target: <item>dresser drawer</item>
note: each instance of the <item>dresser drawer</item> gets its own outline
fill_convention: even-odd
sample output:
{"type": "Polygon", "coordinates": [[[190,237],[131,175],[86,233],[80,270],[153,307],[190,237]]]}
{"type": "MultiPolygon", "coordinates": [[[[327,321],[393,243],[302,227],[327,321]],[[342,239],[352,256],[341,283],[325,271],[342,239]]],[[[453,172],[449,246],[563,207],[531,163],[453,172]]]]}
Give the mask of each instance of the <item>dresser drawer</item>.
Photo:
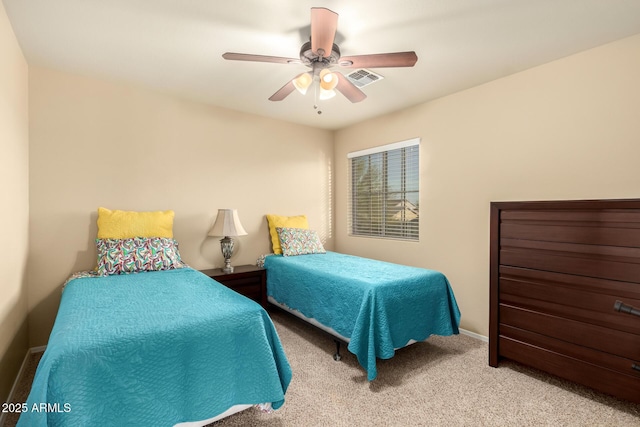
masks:
{"type": "Polygon", "coordinates": [[[584,360],[536,346],[532,343],[519,341],[501,336],[499,340],[500,351],[502,356],[572,381],[577,382],[604,392],[633,402],[640,403],[640,378],[631,371],[630,375],[588,362],[584,360]]]}
{"type": "Polygon", "coordinates": [[[500,304],[500,323],[501,331],[504,330],[503,326],[509,326],[526,331],[532,332],[572,344],[626,358],[631,360],[640,361],[640,335],[634,334],[574,320],[517,307],[500,304]]]}
{"type": "Polygon", "coordinates": [[[582,360],[588,363],[601,366],[605,368],[613,370],[637,379],[640,383],[640,371],[634,369],[633,364],[640,365],[640,360],[635,360],[587,347],[570,343],[566,341],[556,339],[548,336],[506,325],[500,325],[500,336],[502,340],[508,340],[527,343],[538,348],[555,353],[563,354],[571,358],[582,360]]]}
{"type": "Polygon", "coordinates": [[[500,289],[499,294],[500,302],[507,305],[605,327],[634,334],[640,335],[640,319],[614,311],[615,301],[622,300],[628,305],[640,306],[640,287],[637,283],[620,282],[518,268],[501,266],[500,271],[500,289]]]}

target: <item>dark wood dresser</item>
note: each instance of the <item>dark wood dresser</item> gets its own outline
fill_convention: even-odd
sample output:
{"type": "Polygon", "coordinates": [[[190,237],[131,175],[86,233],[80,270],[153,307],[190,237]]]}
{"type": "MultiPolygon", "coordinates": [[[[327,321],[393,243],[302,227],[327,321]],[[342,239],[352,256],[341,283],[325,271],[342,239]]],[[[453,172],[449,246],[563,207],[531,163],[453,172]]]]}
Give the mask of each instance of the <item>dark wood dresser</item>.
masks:
{"type": "Polygon", "coordinates": [[[640,403],[640,317],[613,309],[617,301],[640,309],[640,199],[620,200],[526,202],[491,202],[490,255],[490,306],[489,365],[497,367],[501,358],[507,358],[629,401],[640,403]]]}

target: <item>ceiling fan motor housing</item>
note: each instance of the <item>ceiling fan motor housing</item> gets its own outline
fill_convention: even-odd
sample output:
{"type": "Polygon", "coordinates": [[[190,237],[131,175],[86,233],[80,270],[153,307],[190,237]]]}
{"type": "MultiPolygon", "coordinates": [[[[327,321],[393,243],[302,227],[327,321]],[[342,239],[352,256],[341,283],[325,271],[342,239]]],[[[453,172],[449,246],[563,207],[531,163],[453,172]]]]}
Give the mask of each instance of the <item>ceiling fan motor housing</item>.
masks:
{"type": "Polygon", "coordinates": [[[313,52],[311,46],[311,42],[307,42],[302,45],[300,52],[300,59],[303,64],[316,70],[319,70],[330,67],[338,63],[339,58],[341,56],[339,48],[336,44],[333,44],[331,53],[327,56],[322,56],[313,52]]]}

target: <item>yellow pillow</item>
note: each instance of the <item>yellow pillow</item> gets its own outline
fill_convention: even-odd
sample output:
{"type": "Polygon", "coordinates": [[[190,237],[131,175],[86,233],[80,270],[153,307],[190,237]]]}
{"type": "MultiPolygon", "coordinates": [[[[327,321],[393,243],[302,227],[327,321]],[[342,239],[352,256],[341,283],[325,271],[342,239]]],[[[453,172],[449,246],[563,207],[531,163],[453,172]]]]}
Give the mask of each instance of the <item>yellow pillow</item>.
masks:
{"type": "Polygon", "coordinates": [[[141,212],[114,210],[99,207],[97,223],[98,228],[97,239],[125,239],[137,237],[152,237],[173,238],[173,222],[175,214],[173,210],[149,212],[141,212]]]}
{"type": "Polygon", "coordinates": [[[267,217],[272,244],[273,254],[282,254],[279,237],[276,229],[277,227],[286,228],[297,228],[308,229],[309,227],[306,215],[290,216],[291,217],[268,214],[267,217]]]}

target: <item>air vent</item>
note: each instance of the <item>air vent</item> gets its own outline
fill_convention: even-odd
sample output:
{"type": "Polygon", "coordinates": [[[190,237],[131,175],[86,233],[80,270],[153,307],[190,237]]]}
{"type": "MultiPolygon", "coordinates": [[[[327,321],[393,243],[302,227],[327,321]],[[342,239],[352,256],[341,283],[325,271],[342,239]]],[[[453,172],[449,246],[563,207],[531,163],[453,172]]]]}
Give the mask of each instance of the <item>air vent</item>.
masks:
{"type": "Polygon", "coordinates": [[[384,78],[384,77],[369,70],[365,69],[358,69],[347,75],[348,79],[356,86],[360,88],[376,82],[384,78]]]}

